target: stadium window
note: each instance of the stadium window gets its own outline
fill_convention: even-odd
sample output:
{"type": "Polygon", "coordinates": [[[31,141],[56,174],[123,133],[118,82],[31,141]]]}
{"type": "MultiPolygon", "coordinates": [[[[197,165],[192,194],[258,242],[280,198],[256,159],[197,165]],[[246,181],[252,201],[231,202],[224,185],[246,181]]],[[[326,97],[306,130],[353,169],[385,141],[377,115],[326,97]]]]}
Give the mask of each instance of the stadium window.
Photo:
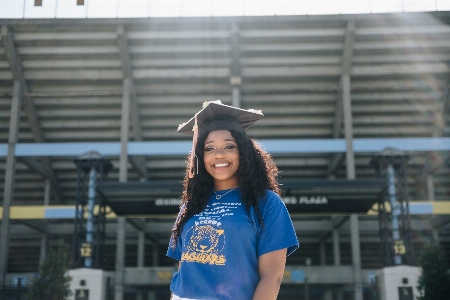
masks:
{"type": "Polygon", "coordinates": [[[84,0],[77,0],[77,5],[82,6],[84,5],[84,0]]]}
{"type": "Polygon", "coordinates": [[[43,0],[35,0],[34,2],[34,6],[42,6],[42,4],[43,0]]]}

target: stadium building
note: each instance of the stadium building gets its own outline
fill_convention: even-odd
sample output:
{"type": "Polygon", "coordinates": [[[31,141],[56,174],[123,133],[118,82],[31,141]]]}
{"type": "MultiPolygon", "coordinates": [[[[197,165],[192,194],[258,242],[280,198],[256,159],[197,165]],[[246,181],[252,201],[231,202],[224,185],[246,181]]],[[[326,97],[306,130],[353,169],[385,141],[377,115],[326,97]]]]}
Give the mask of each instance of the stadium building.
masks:
{"type": "Polygon", "coordinates": [[[284,202],[290,212],[301,247],[288,258],[279,299],[382,299],[382,278],[397,266],[402,270],[394,293],[416,289],[416,277],[409,277],[424,246],[429,243],[438,243],[450,261],[450,14],[446,11],[354,14],[254,16],[160,17],[96,16],[88,1],[0,1],[0,212],[0,299],[7,299],[20,285],[24,288],[36,277],[47,252],[61,239],[70,247],[74,299],[166,299],[170,298],[169,283],[176,269],[176,262],[165,256],[171,231],[178,208],[186,157],[190,149],[190,138],[176,132],[177,125],[186,121],[200,109],[203,102],[220,99],[223,103],[246,109],[261,109],[265,117],[248,130],[248,135],[258,140],[273,157],[279,168],[284,202]]]}

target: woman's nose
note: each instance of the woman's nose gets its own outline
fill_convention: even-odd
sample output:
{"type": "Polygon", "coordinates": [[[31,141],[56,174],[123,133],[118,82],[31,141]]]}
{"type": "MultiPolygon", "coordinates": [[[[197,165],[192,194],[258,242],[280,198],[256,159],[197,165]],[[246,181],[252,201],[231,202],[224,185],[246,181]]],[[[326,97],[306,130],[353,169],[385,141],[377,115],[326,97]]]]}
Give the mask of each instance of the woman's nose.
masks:
{"type": "Polygon", "coordinates": [[[225,152],[224,149],[216,149],[215,153],[215,157],[221,157],[225,156],[225,152]]]}

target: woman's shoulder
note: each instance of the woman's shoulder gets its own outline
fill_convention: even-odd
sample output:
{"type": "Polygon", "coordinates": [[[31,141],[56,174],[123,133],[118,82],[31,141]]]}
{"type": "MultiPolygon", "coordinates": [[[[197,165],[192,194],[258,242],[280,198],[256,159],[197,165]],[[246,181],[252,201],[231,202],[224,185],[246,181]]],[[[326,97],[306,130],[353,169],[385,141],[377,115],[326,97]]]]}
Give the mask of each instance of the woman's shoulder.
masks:
{"type": "Polygon", "coordinates": [[[271,206],[283,203],[283,202],[281,198],[278,194],[271,190],[266,189],[266,195],[263,202],[268,206],[270,207],[271,206]]]}
{"type": "Polygon", "coordinates": [[[280,196],[278,194],[271,190],[267,189],[266,190],[266,198],[269,199],[279,199],[281,200],[280,196]]]}

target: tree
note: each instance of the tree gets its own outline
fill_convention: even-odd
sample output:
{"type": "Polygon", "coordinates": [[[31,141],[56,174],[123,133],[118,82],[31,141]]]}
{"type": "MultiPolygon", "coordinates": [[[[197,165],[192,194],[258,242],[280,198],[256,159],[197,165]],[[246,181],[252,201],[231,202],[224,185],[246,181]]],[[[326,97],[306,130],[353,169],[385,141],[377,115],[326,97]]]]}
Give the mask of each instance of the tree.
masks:
{"type": "Polygon", "coordinates": [[[49,252],[40,269],[40,276],[32,282],[28,294],[29,300],[65,300],[71,293],[70,287],[71,277],[67,273],[69,264],[68,253],[68,247],[61,239],[56,250],[52,249],[49,252]]]}
{"type": "Polygon", "coordinates": [[[447,270],[445,254],[439,247],[438,245],[430,244],[426,246],[421,254],[419,259],[422,272],[419,278],[417,288],[420,294],[417,300],[446,300],[450,299],[450,276],[447,270]]]}

